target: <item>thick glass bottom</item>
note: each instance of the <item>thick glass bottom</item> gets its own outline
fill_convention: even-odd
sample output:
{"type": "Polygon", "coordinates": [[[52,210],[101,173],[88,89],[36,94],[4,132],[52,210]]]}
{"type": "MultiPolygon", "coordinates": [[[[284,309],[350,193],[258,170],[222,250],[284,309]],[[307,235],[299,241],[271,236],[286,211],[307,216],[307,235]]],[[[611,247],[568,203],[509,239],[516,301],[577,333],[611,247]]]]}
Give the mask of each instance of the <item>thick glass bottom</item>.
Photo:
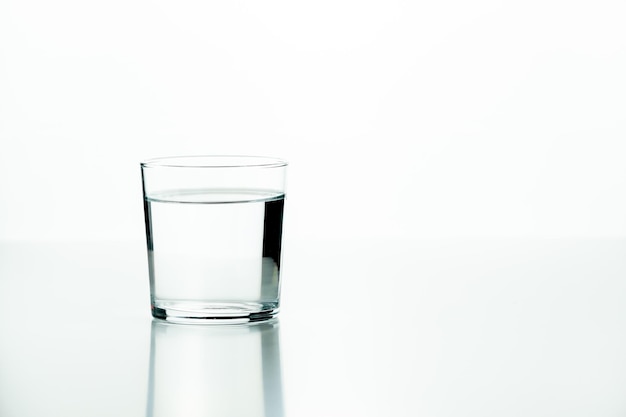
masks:
{"type": "Polygon", "coordinates": [[[276,316],[279,312],[278,303],[273,302],[269,303],[241,302],[209,302],[187,301],[173,301],[155,300],[152,306],[152,313],[153,317],[170,322],[179,323],[220,324],[232,324],[256,322],[268,320],[276,316]]]}

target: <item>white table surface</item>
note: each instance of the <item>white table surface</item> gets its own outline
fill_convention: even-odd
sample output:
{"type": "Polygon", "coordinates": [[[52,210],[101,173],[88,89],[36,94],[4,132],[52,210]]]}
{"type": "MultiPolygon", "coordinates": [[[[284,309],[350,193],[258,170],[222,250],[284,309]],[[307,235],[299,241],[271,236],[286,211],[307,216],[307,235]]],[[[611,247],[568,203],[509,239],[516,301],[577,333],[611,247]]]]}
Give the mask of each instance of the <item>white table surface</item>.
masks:
{"type": "Polygon", "coordinates": [[[143,243],[63,243],[5,242],[0,245],[0,416],[5,417],[53,416],[233,416],[451,416],[625,416],[626,408],[626,240],[521,240],[407,241],[374,240],[285,242],[282,311],[278,322],[264,328],[217,329],[210,326],[184,326],[166,330],[150,318],[146,254],[143,243]]]}

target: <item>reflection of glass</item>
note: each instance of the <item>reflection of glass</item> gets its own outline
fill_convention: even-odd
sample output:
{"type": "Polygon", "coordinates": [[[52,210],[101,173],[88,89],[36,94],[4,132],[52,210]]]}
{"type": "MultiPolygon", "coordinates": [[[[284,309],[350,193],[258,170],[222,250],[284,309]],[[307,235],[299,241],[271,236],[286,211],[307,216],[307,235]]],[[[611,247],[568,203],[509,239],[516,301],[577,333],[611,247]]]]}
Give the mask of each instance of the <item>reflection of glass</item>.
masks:
{"type": "Polygon", "coordinates": [[[276,319],[265,322],[234,325],[184,325],[158,321],[152,321],[150,370],[148,396],[147,417],[176,416],[210,416],[283,417],[283,411],[279,335],[279,323],[276,319]]]}

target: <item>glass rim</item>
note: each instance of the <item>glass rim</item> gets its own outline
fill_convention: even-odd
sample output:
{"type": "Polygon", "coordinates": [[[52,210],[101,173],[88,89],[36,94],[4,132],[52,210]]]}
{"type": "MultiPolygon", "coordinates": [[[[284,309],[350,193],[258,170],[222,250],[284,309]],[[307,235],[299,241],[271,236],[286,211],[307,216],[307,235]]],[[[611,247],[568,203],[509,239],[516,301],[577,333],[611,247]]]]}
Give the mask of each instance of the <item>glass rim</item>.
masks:
{"type": "Polygon", "coordinates": [[[263,156],[235,155],[188,155],[186,156],[175,156],[161,157],[148,159],[140,163],[142,168],[243,168],[275,168],[288,166],[288,162],[280,158],[263,156]]]}

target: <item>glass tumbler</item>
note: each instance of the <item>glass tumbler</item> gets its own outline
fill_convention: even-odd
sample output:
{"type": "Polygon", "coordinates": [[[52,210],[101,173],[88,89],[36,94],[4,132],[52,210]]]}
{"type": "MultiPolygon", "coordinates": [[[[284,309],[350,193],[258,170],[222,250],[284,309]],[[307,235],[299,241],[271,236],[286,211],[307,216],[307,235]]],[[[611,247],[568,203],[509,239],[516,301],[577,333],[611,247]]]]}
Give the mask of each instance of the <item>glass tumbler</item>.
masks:
{"type": "Polygon", "coordinates": [[[244,156],[187,156],[152,159],[141,163],[149,270],[152,316],[174,322],[205,322],[212,321],[245,322],[265,320],[275,316],[279,312],[282,226],[285,192],[286,162],[275,158],[244,156]]]}

